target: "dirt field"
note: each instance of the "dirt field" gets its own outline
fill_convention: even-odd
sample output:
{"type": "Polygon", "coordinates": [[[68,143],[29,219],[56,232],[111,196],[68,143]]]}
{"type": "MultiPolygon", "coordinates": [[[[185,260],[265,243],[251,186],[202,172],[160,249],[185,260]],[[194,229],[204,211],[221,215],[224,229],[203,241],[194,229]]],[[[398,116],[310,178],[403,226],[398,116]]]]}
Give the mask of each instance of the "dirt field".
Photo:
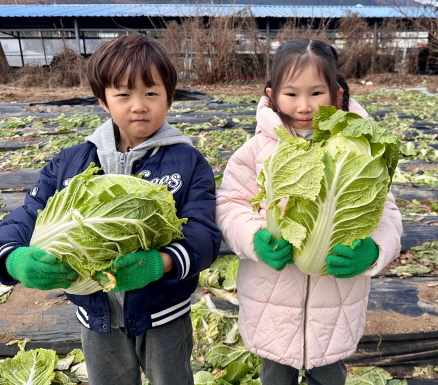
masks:
{"type": "MultiPolygon", "coordinates": [[[[25,288],[21,284],[17,284],[6,302],[0,305],[0,309],[3,315],[7,314],[11,317],[19,313],[21,318],[17,319],[18,327],[22,327],[22,325],[33,325],[45,311],[54,307],[63,307],[68,305],[69,301],[64,298],[60,298],[46,299],[50,291],[43,291],[25,288]],[[34,309],[35,312],[23,312],[27,309],[34,309]]],[[[367,321],[365,331],[365,335],[379,335],[429,332],[438,330],[438,317],[427,314],[417,317],[412,317],[394,312],[379,312],[369,311],[367,314],[367,321]]],[[[438,300],[436,286],[428,286],[424,284],[420,291],[419,296],[422,299],[432,303],[438,300]]],[[[0,343],[5,343],[18,338],[16,334],[8,332],[0,332],[0,343]]],[[[58,293],[60,290],[52,290],[53,293],[58,293]]],[[[77,322],[73,318],[71,322],[77,322]]]]}
{"type": "MultiPolygon", "coordinates": [[[[371,75],[363,79],[350,79],[348,82],[352,96],[366,94],[382,88],[404,88],[420,86],[428,88],[429,92],[434,93],[438,93],[438,76],[414,75],[405,75],[388,73],[371,75]]],[[[93,94],[88,87],[74,88],[55,88],[51,89],[34,87],[24,88],[20,88],[9,85],[2,85],[0,89],[0,102],[14,102],[21,103],[38,102],[67,99],[71,98],[89,96],[93,94]]],[[[179,84],[178,88],[189,88],[212,95],[217,95],[221,94],[233,96],[249,95],[250,94],[261,95],[263,91],[264,83],[253,81],[247,81],[243,82],[234,81],[234,82],[211,85],[193,84],[179,84]]]]}

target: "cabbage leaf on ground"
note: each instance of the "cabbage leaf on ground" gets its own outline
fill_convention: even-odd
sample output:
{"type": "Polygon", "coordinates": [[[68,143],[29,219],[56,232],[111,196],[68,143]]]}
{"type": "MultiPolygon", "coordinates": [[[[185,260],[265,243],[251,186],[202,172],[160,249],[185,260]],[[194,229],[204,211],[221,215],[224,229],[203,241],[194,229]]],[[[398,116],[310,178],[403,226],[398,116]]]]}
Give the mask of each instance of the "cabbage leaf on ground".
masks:
{"type": "Polygon", "coordinates": [[[26,351],[24,347],[27,340],[18,344],[20,349],[20,350],[14,357],[5,359],[4,361],[0,362],[0,385],[50,385],[55,376],[55,368],[58,361],[58,357],[55,351],[50,349],[44,349],[40,348],[26,351]]]}

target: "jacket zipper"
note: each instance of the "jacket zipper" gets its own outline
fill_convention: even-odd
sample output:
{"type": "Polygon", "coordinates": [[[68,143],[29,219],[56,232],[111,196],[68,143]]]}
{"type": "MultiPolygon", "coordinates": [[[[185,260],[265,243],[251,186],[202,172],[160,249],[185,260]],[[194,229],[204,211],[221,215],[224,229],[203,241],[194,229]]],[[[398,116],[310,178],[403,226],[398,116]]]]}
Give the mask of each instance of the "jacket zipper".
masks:
{"type": "Polygon", "coordinates": [[[126,156],[126,154],[124,153],[120,153],[119,162],[119,174],[125,174],[126,156]]]}
{"type": "MultiPolygon", "coordinates": [[[[113,299],[114,304],[118,309],[117,313],[118,312],[121,319],[117,321],[120,324],[124,327],[125,327],[124,319],[125,317],[125,306],[126,292],[124,292],[122,297],[119,297],[117,293],[114,294],[113,299]]],[[[119,170],[119,174],[124,175],[125,175],[126,162],[127,154],[121,152],[119,158],[119,162],[118,166],[119,170]]]]}
{"type": "Polygon", "coordinates": [[[309,293],[310,285],[310,276],[306,274],[306,284],[307,288],[306,293],[304,304],[304,312],[303,323],[304,321],[303,328],[303,360],[302,369],[304,370],[306,369],[305,364],[307,361],[307,352],[306,341],[306,337],[307,327],[306,329],[307,321],[307,309],[309,293]]]}

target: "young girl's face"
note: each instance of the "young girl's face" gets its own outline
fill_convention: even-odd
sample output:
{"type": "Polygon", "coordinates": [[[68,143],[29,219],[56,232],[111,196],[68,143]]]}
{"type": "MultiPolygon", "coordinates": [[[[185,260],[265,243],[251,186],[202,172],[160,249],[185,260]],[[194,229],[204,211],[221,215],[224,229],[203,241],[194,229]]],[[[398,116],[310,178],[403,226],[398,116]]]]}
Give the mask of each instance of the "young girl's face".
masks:
{"type": "MultiPolygon", "coordinates": [[[[317,112],[320,105],[332,105],[331,95],[328,86],[318,73],[315,65],[310,65],[301,71],[301,73],[296,77],[289,75],[285,77],[285,81],[282,85],[277,95],[276,103],[280,111],[284,114],[288,115],[292,120],[292,125],[294,129],[309,130],[313,129],[313,114],[317,112]]],[[[267,87],[266,92],[270,98],[272,94],[272,89],[267,87]]],[[[338,92],[337,99],[342,96],[341,88],[338,92]]]]}

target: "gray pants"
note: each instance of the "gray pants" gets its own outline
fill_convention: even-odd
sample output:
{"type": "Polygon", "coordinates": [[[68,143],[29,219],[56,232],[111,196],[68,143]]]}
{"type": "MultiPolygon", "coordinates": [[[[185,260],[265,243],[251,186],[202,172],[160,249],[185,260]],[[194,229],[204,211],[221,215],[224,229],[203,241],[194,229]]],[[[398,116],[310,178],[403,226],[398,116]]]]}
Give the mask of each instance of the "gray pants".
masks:
{"type": "MultiPolygon", "coordinates": [[[[289,366],[285,365],[263,358],[262,359],[262,367],[260,375],[261,381],[263,385],[298,385],[298,380],[299,370],[289,366]]],[[[345,384],[347,373],[346,368],[342,360],[341,360],[331,364],[314,368],[305,371],[305,376],[309,385],[341,385],[345,384]]]]}
{"type": "Polygon", "coordinates": [[[92,331],[84,327],[81,328],[82,344],[90,385],[141,385],[141,368],[152,385],[168,385],[172,384],[193,385],[193,375],[190,364],[190,358],[193,346],[191,318],[188,315],[182,318],[165,325],[152,329],[135,338],[127,340],[123,329],[112,328],[111,333],[103,334],[92,331]]]}

